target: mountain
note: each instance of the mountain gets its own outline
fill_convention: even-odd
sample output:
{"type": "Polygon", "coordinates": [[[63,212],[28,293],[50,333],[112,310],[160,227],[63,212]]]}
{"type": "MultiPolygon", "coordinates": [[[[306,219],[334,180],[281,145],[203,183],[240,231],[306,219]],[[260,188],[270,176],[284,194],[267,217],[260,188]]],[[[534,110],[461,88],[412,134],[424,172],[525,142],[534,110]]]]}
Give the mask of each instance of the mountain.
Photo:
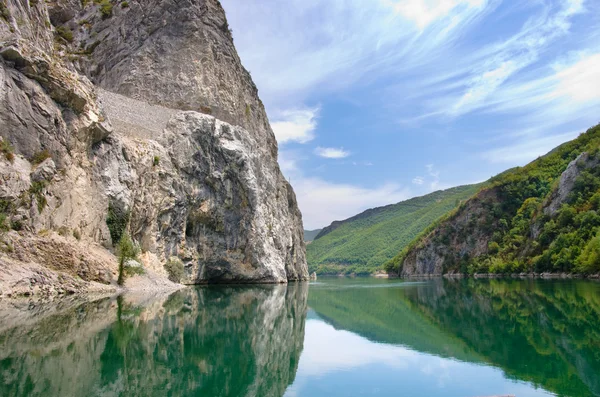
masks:
{"type": "Polygon", "coordinates": [[[307,242],[312,242],[321,231],[323,229],[317,229],[315,230],[304,230],[304,241],[307,242]]]}
{"type": "Polygon", "coordinates": [[[188,284],[222,282],[281,282],[308,278],[302,222],[294,193],[277,164],[278,147],[257,89],[237,54],[224,12],[218,0],[131,0],[127,2],[64,0],[34,1],[2,0],[0,19],[0,146],[0,222],[1,235],[0,275],[12,269],[6,285],[0,285],[2,293],[52,292],[66,283],[72,291],[88,288],[90,280],[113,286],[117,266],[116,245],[128,240],[143,253],[136,258],[150,276],[165,280],[173,262],[182,274],[176,278],[188,284]]]}
{"type": "Polygon", "coordinates": [[[575,139],[556,148],[549,153],[525,166],[509,170],[489,180],[475,196],[431,226],[393,259],[385,264],[388,271],[406,276],[426,274],[465,273],[540,273],[544,272],[589,274],[600,272],[600,147],[600,125],[596,125],[575,139]]]}
{"type": "Polygon", "coordinates": [[[322,230],[313,242],[307,246],[307,258],[310,272],[315,271],[319,274],[360,273],[367,274],[375,271],[392,258],[429,225],[441,216],[457,206],[462,201],[467,199],[478,190],[478,185],[469,185],[436,192],[395,204],[368,210],[347,220],[334,222],[322,230]]]}

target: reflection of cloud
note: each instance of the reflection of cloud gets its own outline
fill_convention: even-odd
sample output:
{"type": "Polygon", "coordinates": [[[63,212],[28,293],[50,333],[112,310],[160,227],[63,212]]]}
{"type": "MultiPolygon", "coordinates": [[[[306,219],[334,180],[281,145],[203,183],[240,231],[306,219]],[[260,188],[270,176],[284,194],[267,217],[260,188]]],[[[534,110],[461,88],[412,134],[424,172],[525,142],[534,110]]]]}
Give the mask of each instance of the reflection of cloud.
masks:
{"type": "Polygon", "coordinates": [[[290,397],[310,395],[331,395],[331,390],[335,389],[337,395],[360,395],[364,394],[395,395],[401,394],[427,396],[440,395],[474,396],[494,394],[539,397],[552,395],[542,390],[536,389],[529,384],[504,378],[503,372],[496,368],[463,362],[422,353],[400,346],[375,343],[348,331],[338,330],[319,319],[310,319],[306,321],[304,347],[294,382],[286,391],[285,396],[290,397]]]}
{"type": "Polygon", "coordinates": [[[393,347],[381,344],[375,344],[348,331],[338,331],[324,322],[309,320],[306,325],[306,335],[314,337],[305,337],[304,351],[300,362],[299,373],[305,376],[319,376],[331,372],[349,369],[376,363],[382,363],[397,368],[407,368],[409,364],[419,354],[404,348],[393,347]]]}

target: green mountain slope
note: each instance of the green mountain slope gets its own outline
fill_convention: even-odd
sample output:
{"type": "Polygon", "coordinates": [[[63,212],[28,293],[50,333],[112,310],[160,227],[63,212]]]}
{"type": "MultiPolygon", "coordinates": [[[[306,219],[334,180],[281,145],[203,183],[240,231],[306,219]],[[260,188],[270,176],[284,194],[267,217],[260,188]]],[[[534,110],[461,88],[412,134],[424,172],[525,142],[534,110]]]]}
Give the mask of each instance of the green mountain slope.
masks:
{"type": "Polygon", "coordinates": [[[600,124],[577,138],[558,147],[546,155],[525,166],[509,170],[491,179],[477,194],[439,221],[433,224],[391,261],[386,264],[386,269],[404,274],[481,273],[559,272],[595,273],[600,271],[600,124]]]}
{"type": "Polygon", "coordinates": [[[304,230],[304,241],[307,242],[312,242],[319,233],[320,233],[322,229],[318,229],[314,230],[304,230]]]}
{"type": "Polygon", "coordinates": [[[479,189],[479,185],[468,185],[432,193],[428,195],[411,199],[400,203],[368,210],[344,221],[336,222],[321,231],[315,240],[307,246],[307,258],[310,272],[316,271],[318,274],[359,273],[365,274],[374,272],[384,263],[392,258],[429,225],[441,216],[457,206],[462,201],[467,199],[479,189]]]}

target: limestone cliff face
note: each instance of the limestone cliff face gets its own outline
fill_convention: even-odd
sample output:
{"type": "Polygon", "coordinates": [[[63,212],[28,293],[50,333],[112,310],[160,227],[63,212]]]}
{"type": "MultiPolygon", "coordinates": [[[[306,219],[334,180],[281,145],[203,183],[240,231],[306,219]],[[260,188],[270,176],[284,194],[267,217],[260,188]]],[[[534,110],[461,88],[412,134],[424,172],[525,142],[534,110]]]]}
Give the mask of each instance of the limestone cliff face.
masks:
{"type": "MultiPolygon", "coordinates": [[[[185,263],[184,282],[282,282],[307,278],[302,221],[293,190],[282,175],[277,162],[277,144],[253,82],[238,59],[222,8],[217,0],[128,1],[128,6],[107,2],[0,0],[0,132],[6,154],[0,158],[2,212],[5,219],[2,247],[1,264],[32,269],[39,265],[106,284],[114,282],[116,265],[111,234],[106,222],[110,210],[130,215],[125,229],[141,245],[145,267],[159,278],[167,276],[162,265],[175,256],[185,263]],[[62,264],[58,253],[65,247],[94,253],[94,264],[83,255],[72,260],[75,268],[62,264]],[[33,239],[53,242],[48,252],[40,253],[33,239]],[[48,255],[59,260],[56,265],[47,264],[48,255]]],[[[16,284],[31,286],[31,279],[0,279],[9,293],[16,284]]]]}

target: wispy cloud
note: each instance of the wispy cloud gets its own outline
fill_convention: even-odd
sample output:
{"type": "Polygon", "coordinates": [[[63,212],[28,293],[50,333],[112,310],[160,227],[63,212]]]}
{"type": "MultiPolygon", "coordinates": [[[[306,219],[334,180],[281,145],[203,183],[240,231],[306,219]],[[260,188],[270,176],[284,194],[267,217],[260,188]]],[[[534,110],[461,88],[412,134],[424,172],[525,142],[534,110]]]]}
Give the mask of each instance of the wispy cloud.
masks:
{"type": "Polygon", "coordinates": [[[416,185],[423,185],[425,181],[423,177],[422,176],[418,176],[414,178],[413,177],[412,183],[416,185]]]}
{"type": "Polygon", "coordinates": [[[424,61],[431,52],[451,41],[483,12],[490,1],[484,0],[350,0],[331,1],[327,0],[316,0],[308,2],[304,0],[270,1],[261,3],[236,0],[223,0],[242,61],[251,72],[269,111],[298,106],[313,89],[332,90],[343,88],[376,70],[379,77],[387,71],[397,73],[399,64],[406,68],[424,61]]]}
{"type": "Polygon", "coordinates": [[[569,140],[576,138],[579,132],[570,132],[562,134],[530,138],[527,136],[513,144],[487,151],[482,154],[482,158],[493,163],[497,163],[518,164],[523,165],[548,152],[557,146],[569,140]]]}
{"type": "Polygon", "coordinates": [[[313,108],[311,109],[302,109],[288,110],[281,112],[275,120],[271,124],[273,130],[279,143],[282,144],[289,142],[307,143],[315,138],[314,132],[317,126],[317,119],[319,108],[313,108]]]}
{"type": "Polygon", "coordinates": [[[302,213],[305,228],[314,229],[328,225],[333,221],[346,219],[369,208],[380,206],[405,200],[412,196],[410,189],[394,183],[386,183],[373,187],[366,187],[358,184],[338,183],[328,181],[322,178],[306,176],[302,169],[301,163],[307,159],[296,151],[282,150],[279,154],[279,160],[282,170],[294,187],[302,213]]]}
{"type": "Polygon", "coordinates": [[[324,158],[333,159],[338,159],[345,158],[350,156],[350,152],[345,150],[342,148],[317,147],[314,152],[317,155],[324,158]]]}

